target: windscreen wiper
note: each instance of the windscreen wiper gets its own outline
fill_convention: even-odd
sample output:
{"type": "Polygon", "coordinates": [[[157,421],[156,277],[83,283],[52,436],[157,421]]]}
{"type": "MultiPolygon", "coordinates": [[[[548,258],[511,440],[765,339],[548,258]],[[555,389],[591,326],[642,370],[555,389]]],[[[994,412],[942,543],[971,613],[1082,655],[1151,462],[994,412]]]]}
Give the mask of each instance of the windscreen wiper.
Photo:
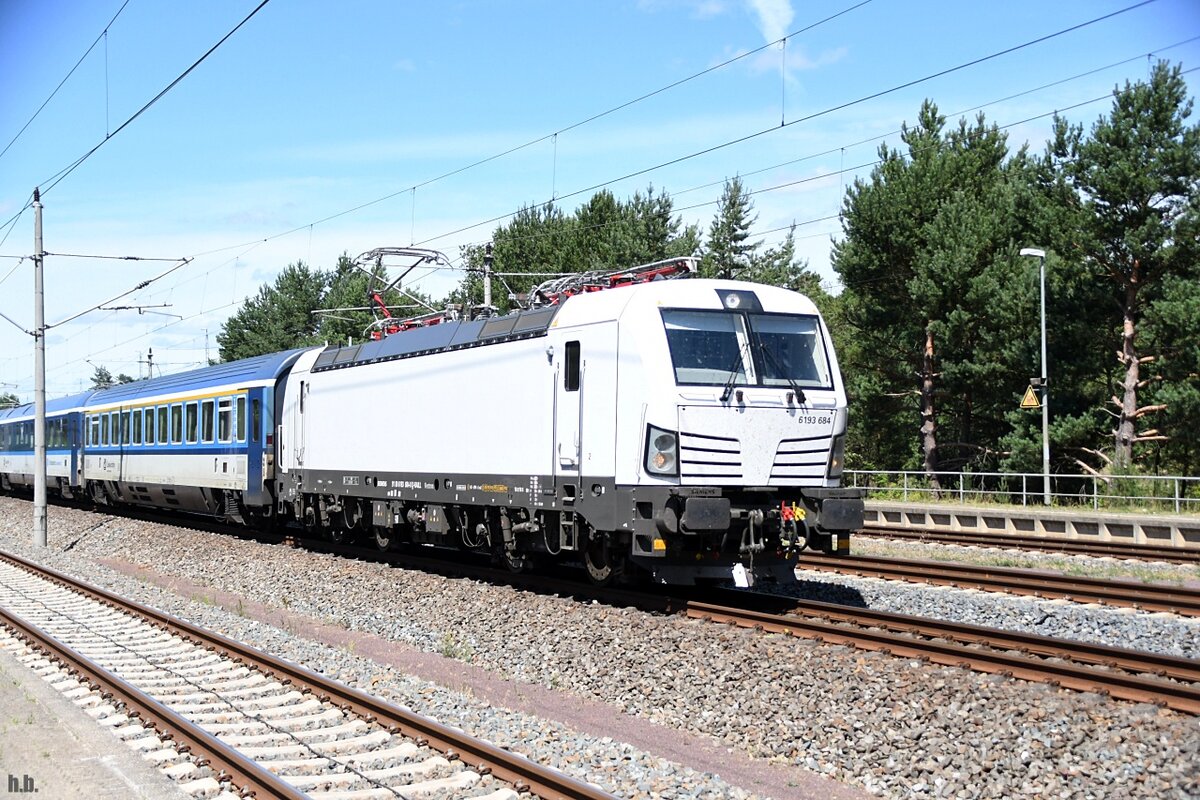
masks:
{"type": "Polygon", "coordinates": [[[728,369],[729,375],[720,398],[721,403],[727,402],[733,391],[738,376],[740,371],[739,367],[743,362],[743,354],[748,343],[743,343],[739,348],[734,360],[728,369]]]}
{"type": "Polygon", "coordinates": [[[759,349],[778,371],[781,378],[785,379],[793,391],[798,403],[803,405],[807,402],[806,397],[803,391],[782,365],[772,351],[767,348],[762,342],[759,342],[759,349]]]}

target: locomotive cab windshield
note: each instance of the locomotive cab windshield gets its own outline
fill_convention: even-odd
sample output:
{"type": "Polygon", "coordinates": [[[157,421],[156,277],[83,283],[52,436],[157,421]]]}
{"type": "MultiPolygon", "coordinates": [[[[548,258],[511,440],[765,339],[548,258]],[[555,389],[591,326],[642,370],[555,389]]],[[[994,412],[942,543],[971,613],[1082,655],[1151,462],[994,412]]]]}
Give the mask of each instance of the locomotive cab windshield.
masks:
{"type": "Polygon", "coordinates": [[[825,340],[817,317],[809,315],[766,313],[759,311],[662,309],[662,315],[677,385],[731,386],[736,385],[805,389],[832,390],[833,386],[825,340]]]}

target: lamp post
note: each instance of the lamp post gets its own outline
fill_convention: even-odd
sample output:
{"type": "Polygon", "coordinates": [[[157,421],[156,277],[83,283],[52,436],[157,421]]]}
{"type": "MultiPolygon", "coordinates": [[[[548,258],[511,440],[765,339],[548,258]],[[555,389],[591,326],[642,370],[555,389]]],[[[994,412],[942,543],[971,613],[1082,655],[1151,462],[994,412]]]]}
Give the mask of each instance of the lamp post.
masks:
{"type": "Polygon", "coordinates": [[[1049,394],[1048,383],[1046,321],[1046,302],[1045,251],[1037,248],[1021,248],[1020,256],[1033,256],[1039,258],[1040,297],[1041,347],[1041,372],[1040,379],[1041,391],[1043,453],[1044,505],[1051,505],[1048,424],[1048,398],[1049,394]]]}

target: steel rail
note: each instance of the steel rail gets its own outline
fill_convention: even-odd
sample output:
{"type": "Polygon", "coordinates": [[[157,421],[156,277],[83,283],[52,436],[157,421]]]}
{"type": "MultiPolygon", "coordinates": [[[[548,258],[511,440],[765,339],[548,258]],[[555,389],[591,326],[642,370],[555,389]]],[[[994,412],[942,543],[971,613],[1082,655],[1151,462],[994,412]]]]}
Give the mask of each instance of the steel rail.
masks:
{"type": "Polygon", "coordinates": [[[525,791],[545,800],[612,800],[613,796],[596,787],[572,778],[556,770],[539,765],[526,758],[406,710],[293,663],[139,603],[124,598],[55,570],[6,552],[0,552],[0,559],[103,603],[130,612],[208,649],[241,661],[303,691],[310,691],[319,701],[331,703],[387,728],[390,732],[402,734],[442,752],[449,758],[456,758],[483,774],[490,774],[513,785],[517,791],[525,791]]]}
{"type": "Polygon", "coordinates": [[[859,532],[859,536],[926,542],[1035,550],[1075,555],[1108,556],[1125,559],[1150,560],[1189,564],[1200,563],[1200,548],[1083,540],[1054,536],[1036,536],[965,531],[947,531],[921,530],[869,525],[859,532]]]}
{"type": "Polygon", "coordinates": [[[88,658],[76,652],[37,626],[0,606],[0,623],[29,642],[32,647],[58,661],[90,685],[124,704],[130,710],[127,716],[140,718],[154,727],[160,736],[185,743],[176,750],[198,754],[243,792],[253,792],[255,797],[283,800],[303,800],[308,796],[206,731],[88,658]]]}
{"type": "Polygon", "coordinates": [[[1073,663],[1055,661],[1009,652],[984,650],[952,642],[930,641],[867,627],[849,627],[799,616],[771,614],[747,609],[689,601],[686,611],[687,617],[796,636],[950,666],[1051,684],[1081,691],[1091,691],[1138,702],[1161,704],[1191,714],[1200,714],[1200,685],[1177,682],[1113,671],[1100,671],[1073,663]]]}
{"type": "Polygon", "coordinates": [[[727,600],[729,605],[745,607],[749,604],[772,607],[787,606],[786,614],[858,625],[867,625],[914,636],[931,637],[1073,661],[1200,684],[1200,661],[1184,658],[1075,640],[1048,637],[1033,633],[1021,632],[816,601],[801,600],[777,595],[726,589],[715,595],[727,600]]]}
{"type": "Polygon", "coordinates": [[[1129,606],[1150,611],[1167,611],[1188,616],[1200,616],[1200,592],[1172,586],[1039,573],[1021,569],[959,564],[941,561],[898,559],[858,555],[834,556],[801,554],[797,563],[798,568],[870,577],[1008,592],[1039,597],[1065,598],[1075,601],[1129,606]]]}

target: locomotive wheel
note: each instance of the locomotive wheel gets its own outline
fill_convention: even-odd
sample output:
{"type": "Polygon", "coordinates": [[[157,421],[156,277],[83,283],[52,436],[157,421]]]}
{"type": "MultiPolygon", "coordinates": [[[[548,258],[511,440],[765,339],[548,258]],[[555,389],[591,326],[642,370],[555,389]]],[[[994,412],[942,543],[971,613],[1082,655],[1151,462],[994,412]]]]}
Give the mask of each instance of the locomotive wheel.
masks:
{"type": "Polygon", "coordinates": [[[612,557],[609,545],[609,539],[607,535],[599,534],[593,534],[584,551],[584,560],[589,579],[594,584],[600,586],[607,586],[614,582],[620,575],[620,563],[612,557]]]}
{"type": "Polygon", "coordinates": [[[530,571],[532,568],[532,560],[527,556],[508,551],[504,551],[501,555],[501,559],[508,570],[514,573],[518,574],[530,571]]]}
{"type": "Polygon", "coordinates": [[[373,526],[374,539],[377,549],[382,552],[386,552],[391,549],[395,538],[390,528],[379,526],[373,526]]]}

